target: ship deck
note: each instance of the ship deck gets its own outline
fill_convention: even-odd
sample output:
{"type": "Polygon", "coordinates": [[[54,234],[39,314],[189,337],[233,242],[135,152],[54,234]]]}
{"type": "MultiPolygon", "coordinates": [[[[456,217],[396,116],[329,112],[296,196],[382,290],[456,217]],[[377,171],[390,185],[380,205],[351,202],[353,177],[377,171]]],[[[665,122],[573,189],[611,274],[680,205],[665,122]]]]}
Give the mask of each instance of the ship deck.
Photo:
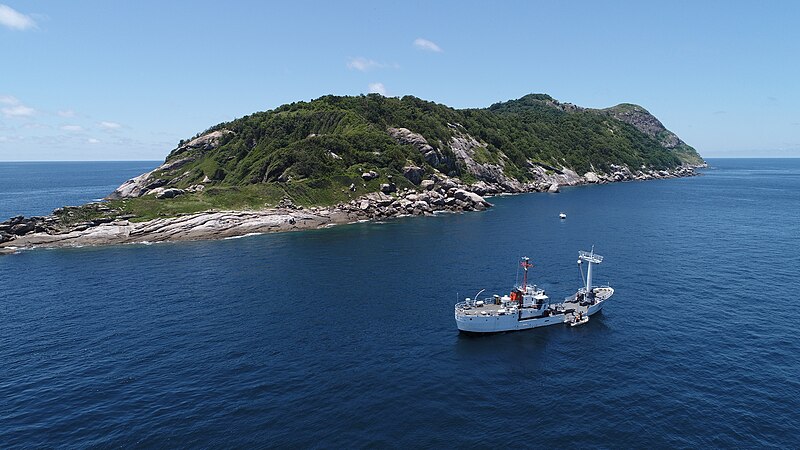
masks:
{"type": "Polygon", "coordinates": [[[461,308],[460,311],[462,311],[464,315],[469,316],[492,315],[496,315],[500,314],[500,310],[504,309],[508,312],[508,308],[501,305],[491,304],[488,303],[481,307],[477,307],[473,306],[468,308],[461,308]]]}

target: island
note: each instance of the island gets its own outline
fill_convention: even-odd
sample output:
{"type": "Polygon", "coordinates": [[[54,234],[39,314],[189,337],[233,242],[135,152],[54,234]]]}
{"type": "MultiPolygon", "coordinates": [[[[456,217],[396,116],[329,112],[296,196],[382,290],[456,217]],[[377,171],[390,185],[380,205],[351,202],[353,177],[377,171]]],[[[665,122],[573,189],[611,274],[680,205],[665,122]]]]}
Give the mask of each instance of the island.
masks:
{"type": "Polygon", "coordinates": [[[177,144],[160,167],[124,182],[103,201],[59,208],[47,217],[14,217],[0,224],[0,254],[23,248],[77,246],[224,238],[257,233],[310,229],[360,221],[445,212],[480,211],[492,206],[485,198],[497,195],[536,192],[557,193],[562,186],[693,176],[705,163],[696,150],[684,142],[644,108],[626,103],[600,110],[558,101],[545,94],[531,94],[484,108],[459,109],[409,96],[400,98],[372,94],[356,96],[324,96],[314,100],[291,103],[214,126],[177,144]]]}

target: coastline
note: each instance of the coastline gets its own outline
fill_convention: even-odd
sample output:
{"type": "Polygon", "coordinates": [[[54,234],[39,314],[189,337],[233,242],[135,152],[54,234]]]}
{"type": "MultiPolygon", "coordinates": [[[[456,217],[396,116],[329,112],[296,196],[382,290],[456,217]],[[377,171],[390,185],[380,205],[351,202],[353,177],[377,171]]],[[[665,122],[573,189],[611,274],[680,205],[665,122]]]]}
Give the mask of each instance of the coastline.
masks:
{"type": "Polygon", "coordinates": [[[0,255],[11,254],[24,249],[97,246],[121,244],[224,239],[256,234],[306,230],[367,221],[380,221],[399,217],[429,215],[445,212],[481,211],[493,206],[481,196],[494,196],[541,192],[558,193],[559,187],[697,176],[694,167],[682,166],[673,170],[647,173],[644,177],[613,176],[604,178],[592,177],[569,177],[546,184],[532,184],[513,189],[481,182],[466,186],[448,178],[438,180],[423,187],[421,191],[408,189],[393,193],[374,192],[345,203],[326,207],[309,207],[295,206],[289,201],[279,207],[260,210],[222,211],[208,211],[140,222],[132,222],[123,218],[102,223],[82,223],[58,233],[43,230],[40,224],[53,223],[55,216],[25,218],[18,216],[0,224],[0,230],[12,238],[0,243],[0,255]]]}

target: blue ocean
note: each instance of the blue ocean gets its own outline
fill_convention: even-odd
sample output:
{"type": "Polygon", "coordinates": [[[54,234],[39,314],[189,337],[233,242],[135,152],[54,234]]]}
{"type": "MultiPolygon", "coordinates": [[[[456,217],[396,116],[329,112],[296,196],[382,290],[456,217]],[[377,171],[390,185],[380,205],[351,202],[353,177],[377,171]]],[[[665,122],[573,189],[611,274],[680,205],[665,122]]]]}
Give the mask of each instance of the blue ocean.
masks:
{"type": "MultiPolygon", "coordinates": [[[[170,447],[475,448],[510,447],[554,448],[800,447],[798,416],[800,409],[800,304],[797,299],[800,258],[800,159],[717,159],[699,177],[565,188],[560,194],[532,194],[493,198],[494,207],[484,212],[419,217],[217,241],[31,251],[0,257],[0,448],[170,447]],[[485,288],[487,293],[507,293],[516,280],[519,257],[529,256],[535,264],[531,279],[556,299],[572,294],[581,284],[576,252],[592,248],[606,259],[596,270],[595,282],[611,284],[617,291],[602,312],[580,327],[559,326],[488,336],[459,335],[453,316],[454,303],[485,288]]],[[[156,162],[129,163],[0,163],[0,221],[17,214],[45,214],[56,207],[99,199],[125,180],[156,166],[156,162]]]]}
{"type": "Polygon", "coordinates": [[[105,161],[103,162],[0,162],[0,222],[16,215],[34,216],[50,214],[53,209],[68,205],[74,206],[102,199],[125,181],[157,167],[161,162],[153,161],[129,162],[105,161]]]}

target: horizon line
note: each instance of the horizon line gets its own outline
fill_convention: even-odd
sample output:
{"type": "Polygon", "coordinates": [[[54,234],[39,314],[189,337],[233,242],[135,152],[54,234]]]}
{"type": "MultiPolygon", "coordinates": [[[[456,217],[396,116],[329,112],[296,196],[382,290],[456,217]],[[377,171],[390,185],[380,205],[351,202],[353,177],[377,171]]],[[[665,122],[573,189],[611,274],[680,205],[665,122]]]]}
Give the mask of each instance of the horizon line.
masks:
{"type": "Polygon", "coordinates": [[[64,163],[73,162],[159,162],[164,160],[158,159],[140,159],[128,160],[120,159],[118,160],[0,160],[0,163],[32,163],[43,162],[41,163],[50,162],[66,162],[64,163]]]}

